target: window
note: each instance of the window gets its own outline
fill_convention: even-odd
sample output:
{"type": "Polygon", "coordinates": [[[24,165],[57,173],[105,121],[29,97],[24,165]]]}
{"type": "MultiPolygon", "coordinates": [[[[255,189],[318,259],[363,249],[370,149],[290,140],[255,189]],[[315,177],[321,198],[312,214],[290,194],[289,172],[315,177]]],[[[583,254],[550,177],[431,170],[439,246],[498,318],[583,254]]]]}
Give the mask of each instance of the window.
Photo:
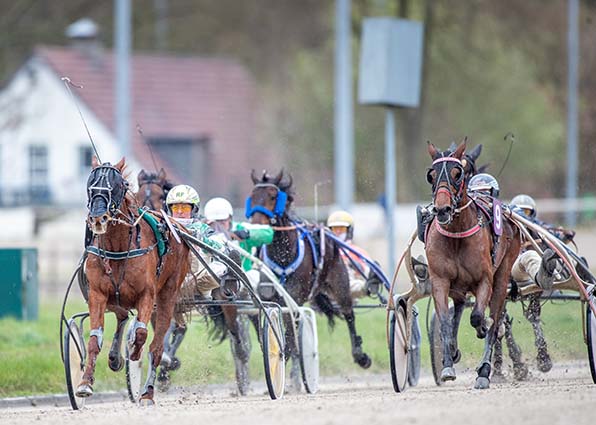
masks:
{"type": "Polygon", "coordinates": [[[30,198],[33,203],[45,203],[49,202],[48,169],[48,150],[47,146],[41,145],[31,145],[29,148],[29,176],[30,198]]]}
{"type": "Polygon", "coordinates": [[[88,146],[79,146],[79,176],[87,176],[90,172],[93,153],[92,147],[88,146]]]}

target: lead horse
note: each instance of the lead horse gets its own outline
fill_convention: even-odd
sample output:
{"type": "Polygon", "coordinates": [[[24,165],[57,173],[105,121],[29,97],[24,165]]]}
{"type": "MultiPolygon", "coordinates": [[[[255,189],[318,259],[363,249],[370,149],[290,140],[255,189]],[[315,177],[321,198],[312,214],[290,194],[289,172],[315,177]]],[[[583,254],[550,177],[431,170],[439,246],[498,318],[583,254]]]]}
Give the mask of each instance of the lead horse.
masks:
{"type": "Polygon", "coordinates": [[[485,225],[480,211],[467,195],[465,174],[462,160],[466,145],[465,139],[454,151],[441,152],[432,144],[428,143],[428,151],[433,161],[427,175],[427,182],[432,185],[434,218],[428,228],[425,249],[429,265],[429,271],[435,308],[439,319],[443,356],[442,381],[455,380],[456,374],[453,366],[460,356],[457,346],[457,334],[467,294],[472,293],[476,298],[470,321],[479,338],[485,338],[485,344],[482,358],[478,367],[475,388],[484,389],[489,387],[493,346],[498,336],[498,330],[502,319],[511,269],[520,249],[520,234],[512,224],[503,219],[500,241],[493,254],[493,239],[490,228],[485,225]],[[449,313],[448,298],[453,298],[454,312],[453,319],[449,313]],[[486,306],[490,306],[490,318],[485,318],[486,306]]]}
{"type": "Polygon", "coordinates": [[[120,353],[122,334],[130,310],[136,309],[138,314],[128,342],[131,349],[130,360],[139,360],[148,335],[147,325],[156,306],[155,332],[150,346],[149,359],[149,373],[140,399],[152,405],[156,371],[162,355],[164,336],[171,320],[178,290],[189,268],[188,246],[176,242],[170,233],[161,233],[149,223],[156,224],[157,220],[153,215],[145,220],[140,216],[150,214],[140,209],[134,197],[128,189],[128,183],[123,174],[125,167],[124,158],[113,166],[108,163],[100,164],[93,157],[91,173],[87,183],[88,201],[87,224],[93,234],[87,252],[84,268],[89,285],[89,307],[91,331],[88,346],[88,356],[84,374],[76,392],[77,397],[90,397],[93,393],[94,375],[96,360],[102,346],[105,310],[115,312],[118,321],[111,350],[109,354],[109,365],[112,370],[121,370],[123,362],[120,353]]]}
{"type": "MultiPolygon", "coordinates": [[[[314,240],[316,232],[302,225],[290,217],[290,211],[293,200],[292,178],[281,170],[277,175],[271,176],[264,171],[260,178],[252,170],[251,177],[254,187],[246,203],[246,215],[253,223],[273,225],[275,231],[272,243],[262,248],[262,255],[267,265],[277,274],[285,288],[299,306],[310,300],[328,317],[331,326],[335,316],[343,316],[348,326],[351,341],[352,355],[355,362],[364,368],[369,368],[372,362],[370,358],[362,349],[362,338],[357,334],[347,271],[335,242],[328,238],[320,238],[318,250],[314,240]]],[[[287,358],[292,357],[291,377],[293,385],[299,387],[298,350],[294,343],[293,326],[286,324],[287,358]]],[[[275,301],[282,303],[281,298],[275,301]]]]}

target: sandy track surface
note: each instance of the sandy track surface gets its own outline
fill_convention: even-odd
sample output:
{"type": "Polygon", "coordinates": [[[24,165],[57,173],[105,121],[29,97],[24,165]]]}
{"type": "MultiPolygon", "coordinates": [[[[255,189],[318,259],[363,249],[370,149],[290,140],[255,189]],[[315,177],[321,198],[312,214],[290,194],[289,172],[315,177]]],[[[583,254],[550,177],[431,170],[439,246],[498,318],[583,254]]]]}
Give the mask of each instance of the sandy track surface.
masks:
{"type": "Polygon", "coordinates": [[[226,424],[281,425],[306,424],[310,425],[351,424],[433,424],[479,423],[483,425],[500,424],[593,424],[596,387],[592,382],[587,363],[555,367],[547,376],[534,371],[529,381],[494,384],[486,391],[473,390],[474,374],[461,374],[455,382],[439,387],[425,374],[418,386],[402,394],[393,393],[389,376],[363,376],[352,379],[335,378],[323,380],[320,392],[315,395],[297,394],[286,394],[282,400],[271,401],[260,386],[248,397],[238,398],[230,395],[231,385],[207,392],[200,389],[183,390],[171,395],[160,395],[156,407],[142,408],[127,402],[119,402],[89,405],[77,412],[61,407],[8,409],[0,410],[0,424],[31,424],[46,423],[86,425],[147,424],[195,425],[199,424],[222,425],[226,424]]]}

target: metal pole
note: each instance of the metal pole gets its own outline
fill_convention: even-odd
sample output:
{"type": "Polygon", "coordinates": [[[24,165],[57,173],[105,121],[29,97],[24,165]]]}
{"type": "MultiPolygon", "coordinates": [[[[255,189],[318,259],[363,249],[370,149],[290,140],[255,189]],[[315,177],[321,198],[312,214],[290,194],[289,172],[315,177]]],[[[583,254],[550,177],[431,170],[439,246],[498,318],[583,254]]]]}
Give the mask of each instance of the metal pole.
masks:
{"type": "Polygon", "coordinates": [[[336,38],[335,61],[335,118],[334,145],[335,175],[335,200],[342,209],[349,210],[353,202],[354,182],[354,151],[352,68],[351,45],[351,0],[336,0],[336,38]]]}
{"type": "Polygon", "coordinates": [[[568,0],[568,100],[567,123],[567,171],[566,194],[567,201],[566,222],[569,227],[575,227],[577,218],[576,212],[572,208],[573,201],[577,198],[578,186],[578,80],[579,58],[579,33],[578,29],[579,11],[579,0],[568,0]]]}
{"type": "Polygon", "coordinates": [[[130,100],[131,96],[130,85],[130,61],[131,39],[131,11],[130,0],[115,0],[115,32],[116,70],[115,99],[115,118],[116,136],[122,150],[122,154],[128,158],[131,156],[130,137],[130,119],[131,111],[130,100]]]}
{"type": "Polygon", "coordinates": [[[390,108],[386,108],[385,143],[385,199],[386,211],[387,229],[388,259],[387,263],[389,276],[393,275],[395,268],[395,229],[394,222],[396,195],[396,184],[395,143],[395,124],[394,111],[390,108]]]}

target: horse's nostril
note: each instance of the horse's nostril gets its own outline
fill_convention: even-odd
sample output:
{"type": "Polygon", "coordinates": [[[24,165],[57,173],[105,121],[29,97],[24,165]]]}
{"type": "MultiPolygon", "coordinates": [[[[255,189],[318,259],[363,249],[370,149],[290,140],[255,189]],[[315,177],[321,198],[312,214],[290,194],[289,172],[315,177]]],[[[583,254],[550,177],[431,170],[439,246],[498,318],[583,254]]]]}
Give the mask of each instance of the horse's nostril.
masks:
{"type": "Polygon", "coordinates": [[[107,222],[108,221],[108,217],[107,214],[104,214],[101,218],[100,222],[102,223],[100,224],[103,224],[107,222]]]}

